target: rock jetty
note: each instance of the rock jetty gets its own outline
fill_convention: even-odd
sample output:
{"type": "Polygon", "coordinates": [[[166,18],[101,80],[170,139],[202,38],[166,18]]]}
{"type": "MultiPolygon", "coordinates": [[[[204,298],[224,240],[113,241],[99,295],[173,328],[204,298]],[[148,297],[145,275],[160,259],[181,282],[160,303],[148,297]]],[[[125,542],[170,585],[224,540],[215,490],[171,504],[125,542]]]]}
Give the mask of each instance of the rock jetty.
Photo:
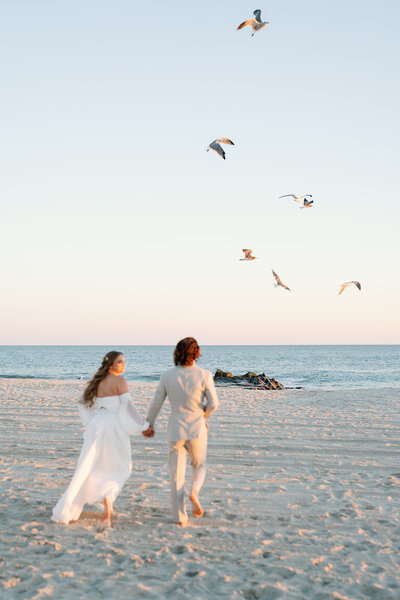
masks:
{"type": "Polygon", "coordinates": [[[219,369],[215,372],[214,379],[219,385],[237,385],[249,389],[272,390],[295,389],[304,389],[300,387],[292,388],[284,386],[275,379],[267,377],[264,373],[258,375],[253,372],[248,372],[240,376],[234,376],[232,373],[223,371],[219,369]]]}

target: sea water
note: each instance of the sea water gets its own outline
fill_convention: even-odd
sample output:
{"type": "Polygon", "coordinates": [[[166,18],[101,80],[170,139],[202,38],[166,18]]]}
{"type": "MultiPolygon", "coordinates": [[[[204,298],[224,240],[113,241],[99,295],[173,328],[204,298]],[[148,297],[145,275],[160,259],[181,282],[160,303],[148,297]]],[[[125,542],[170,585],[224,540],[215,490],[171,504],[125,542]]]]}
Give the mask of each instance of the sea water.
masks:
{"type": "MultiPolygon", "coordinates": [[[[239,375],[252,371],[274,377],[285,386],[301,386],[307,389],[332,389],[400,387],[400,345],[342,345],[262,346],[221,345],[217,346],[202,346],[199,366],[211,370],[221,369],[239,375]]],[[[18,378],[75,380],[81,378],[86,380],[94,374],[106,353],[114,349],[123,352],[126,358],[126,378],[130,381],[157,381],[163,371],[173,366],[173,346],[120,346],[116,347],[102,346],[0,346],[0,378],[18,378]]]]}

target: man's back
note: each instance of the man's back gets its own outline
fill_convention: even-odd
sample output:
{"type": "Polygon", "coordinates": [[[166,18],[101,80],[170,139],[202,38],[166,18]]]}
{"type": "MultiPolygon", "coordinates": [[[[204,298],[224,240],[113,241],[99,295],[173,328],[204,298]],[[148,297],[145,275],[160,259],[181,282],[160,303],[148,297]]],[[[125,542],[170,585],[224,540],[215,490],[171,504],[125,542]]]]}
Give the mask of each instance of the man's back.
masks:
{"type": "Polygon", "coordinates": [[[211,372],[200,368],[196,365],[184,366],[179,365],[165,372],[162,376],[153,401],[148,414],[148,420],[152,425],[166,397],[170,400],[171,408],[171,414],[169,424],[169,440],[193,439],[199,437],[205,425],[204,418],[209,416],[219,405],[211,372]]]}

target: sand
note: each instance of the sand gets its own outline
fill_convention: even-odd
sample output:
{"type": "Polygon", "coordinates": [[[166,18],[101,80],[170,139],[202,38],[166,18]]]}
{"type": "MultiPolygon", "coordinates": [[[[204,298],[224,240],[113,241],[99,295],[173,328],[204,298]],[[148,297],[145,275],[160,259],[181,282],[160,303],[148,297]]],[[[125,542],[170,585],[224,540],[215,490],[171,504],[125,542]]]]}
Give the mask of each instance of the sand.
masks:
{"type": "MultiPolygon", "coordinates": [[[[220,408],[210,419],[208,475],[201,496],[205,514],[183,530],[171,523],[166,448],[167,404],[157,422],[155,439],[132,438],[133,473],[116,502],[113,527],[99,534],[97,507],[86,507],[80,520],[66,527],[50,522],[51,510],[70,480],[81,445],[82,431],[75,403],[83,384],[79,382],[32,380],[0,380],[0,598],[73,598],[276,599],[400,599],[399,518],[400,454],[400,390],[304,391],[267,392],[219,388],[220,408]]],[[[154,383],[137,383],[129,385],[138,408],[144,415],[155,390],[154,383]]]]}

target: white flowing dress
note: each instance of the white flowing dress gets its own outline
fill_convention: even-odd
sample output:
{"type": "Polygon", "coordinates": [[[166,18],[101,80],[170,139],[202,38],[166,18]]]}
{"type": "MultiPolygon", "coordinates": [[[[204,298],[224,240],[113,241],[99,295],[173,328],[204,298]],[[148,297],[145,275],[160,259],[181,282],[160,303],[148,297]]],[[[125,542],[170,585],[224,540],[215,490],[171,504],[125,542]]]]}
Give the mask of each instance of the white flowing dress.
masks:
{"type": "Polygon", "coordinates": [[[95,398],[95,404],[91,409],[79,402],[79,411],[82,422],[86,429],[84,433],[84,443],[77,464],[75,472],[67,489],[53,510],[51,520],[60,523],[67,524],[71,521],[78,519],[85,503],[92,504],[102,502],[105,496],[113,503],[131,473],[131,447],[129,435],[136,435],[149,427],[149,423],[140,416],[134,405],[130,393],[120,395],[95,398]]]}

